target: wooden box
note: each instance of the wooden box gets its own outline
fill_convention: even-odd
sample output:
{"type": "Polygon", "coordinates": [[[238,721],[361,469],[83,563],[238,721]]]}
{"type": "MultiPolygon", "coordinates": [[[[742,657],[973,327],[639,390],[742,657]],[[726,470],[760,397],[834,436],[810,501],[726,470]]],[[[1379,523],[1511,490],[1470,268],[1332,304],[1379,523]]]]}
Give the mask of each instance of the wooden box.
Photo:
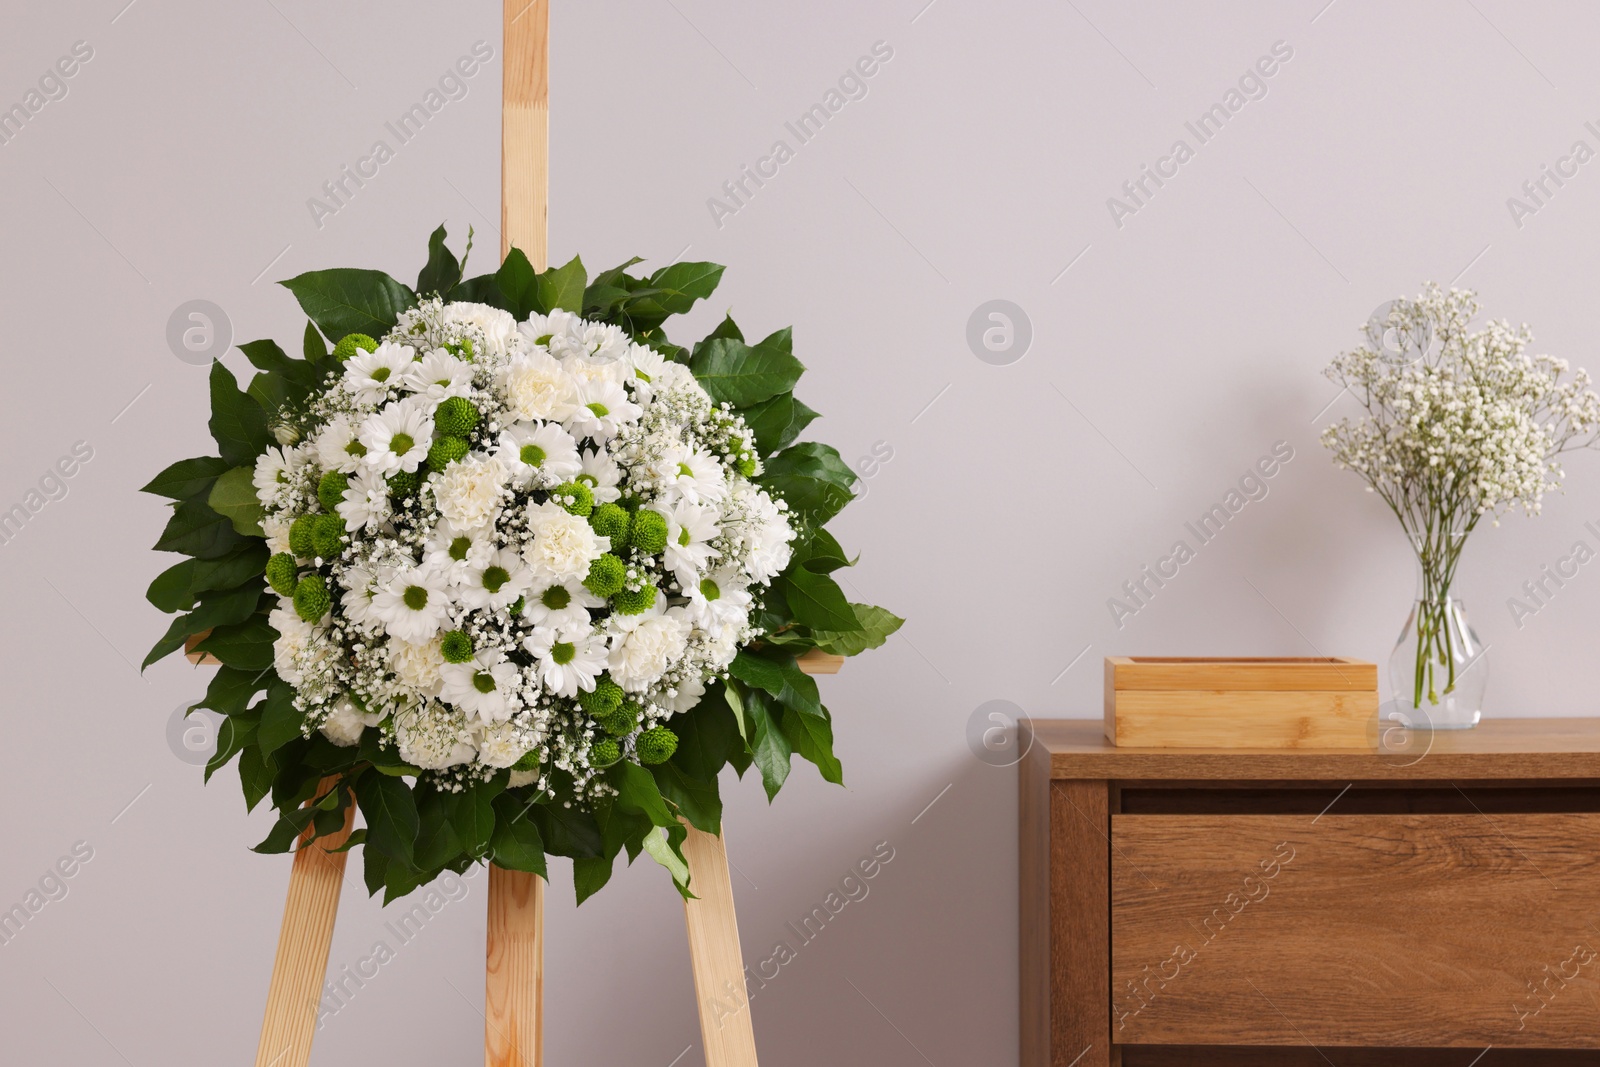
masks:
{"type": "Polygon", "coordinates": [[[1290,749],[1370,748],[1377,737],[1377,669],[1374,663],[1339,657],[1289,658],[1106,657],[1104,731],[1111,742],[1122,747],[1290,749]]]}

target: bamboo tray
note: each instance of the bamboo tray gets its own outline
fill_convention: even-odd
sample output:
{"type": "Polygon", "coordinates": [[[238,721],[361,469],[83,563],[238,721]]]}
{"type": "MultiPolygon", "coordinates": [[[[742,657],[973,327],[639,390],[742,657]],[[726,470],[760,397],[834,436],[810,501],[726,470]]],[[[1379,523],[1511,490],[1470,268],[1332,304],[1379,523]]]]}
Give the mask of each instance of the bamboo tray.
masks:
{"type": "Polygon", "coordinates": [[[1269,658],[1157,657],[1112,657],[1105,657],[1105,737],[1120,747],[1295,749],[1371,748],[1378,707],[1376,664],[1342,657],[1269,658]]]}

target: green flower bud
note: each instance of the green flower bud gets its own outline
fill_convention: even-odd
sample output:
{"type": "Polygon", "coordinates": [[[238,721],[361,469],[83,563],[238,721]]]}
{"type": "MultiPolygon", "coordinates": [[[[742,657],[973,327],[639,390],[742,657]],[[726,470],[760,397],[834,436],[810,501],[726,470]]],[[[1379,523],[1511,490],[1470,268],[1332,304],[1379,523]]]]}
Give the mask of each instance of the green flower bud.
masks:
{"type": "Polygon", "coordinates": [[[317,489],[317,497],[325,511],[332,513],[342,501],[344,492],[348,488],[349,480],[347,475],[338,471],[327,471],[320,480],[317,489]]]}
{"type": "Polygon", "coordinates": [[[596,767],[605,767],[617,762],[621,757],[621,748],[616,740],[606,737],[594,743],[590,751],[590,765],[596,767]]]}
{"type": "Polygon", "coordinates": [[[605,674],[601,674],[596,680],[595,690],[589,691],[579,690],[577,698],[580,704],[591,716],[599,718],[615,711],[623,702],[623,692],[617,684],[605,674]]]}
{"type": "Polygon", "coordinates": [[[674,732],[663,726],[657,726],[642,733],[636,741],[636,753],[641,764],[652,765],[663,763],[672,756],[678,746],[678,737],[674,732]]]}
{"type": "Polygon", "coordinates": [[[463,437],[449,436],[440,436],[434,440],[428,452],[427,463],[430,469],[442,472],[450,463],[460,460],[466,456],[469,450],[468,442],[463,437]]]}
{"type": "Polygon", "coordinates": [[[368,352],[375,351],[378,346],[378,342],[368,335],[357,333],[351,333],[342,338],[335,346],[332,354],[335,360],[342,363],[347,361],[355,355],[358,350],[368,352]]]}
{"type": "Polygon", "coordinates": [[[474,654],[474,648],[472,640],[463,630],[452,630],[445,633],[441,640],[441,652],[444,659],[451,663],[464,663],[470,661],[474,654]]]}
{"type": "Polygon", "coordinates": [[[316,555],[326,560],[339,556],[346,527],[344,520],[335,514],[325,514],[317,517],[313,532],[313,547],[316,555]]]}
{"type": "Polygon", "coordinates": [[[436,428],[439,433],[446,436],[465,437],[476,427],[480,419],[480,411],[466,398],[457,396],[445,399],[435,408],[434,419],[436,428]]]}
{"type": "Polygon", "coordinates": [[[629,514],[615,503],[604,503],[594,507],[589,517],[590,524],[596,533],[610,538],[613,552],[619,551],[625,546],[629,522],[629,514]]]}
{"type": "Polygon", "coordinates": [[[572,514],[582,516],[589,516],[593,509],[593,500],[592,493],[588,486],[580,482],[573,481],[561,484],[550,490],[550,498],[572,514]]]}
{"type": "Polygon", "coordinates": [[[294,589],[293,602],[296,613],[303,620],[309,623],[316,623],[330,610],[332,601],[324,579],[317,575],[308,575],[300,580],[294,589]]]}
{"type": "Polygon", "coordinates": [[[655,555],[661,553],[666,545],[667,535],[667,524],[665,519],[660,513],[646,509],[641,509],[633,514],[629,532],[629,543],[635,548],[645,555],[655,555]]]}
{"type": "Polygon", "coordinates": [[[609,734],[614,737],[623,737],[633,732],[639,723],[642,710],[636,702],[625,701],[608,714],[596,717],[596,721],[609,734]]]}
{"type": "Polygon", "coordinates": [[[614,554],[606,553],[597,558],[591,565],[588,575],[583,582],[584,586],[597,596],[608,597],[616,594],[622,590],[625,580],[626,569],[622,560],[614,554]]]}
{"type": "Polygon", "coordinates": [[[652,584],[637,590],[622,589],[611,597],[614,610],[623,615],[636,615],[641,614],[651,608],[655,602],[657,590],[652,584]]]}
{"type": "Polygon", "coordinates": [[[266,565],[265,574],[269,586],[282,597],[293,597],[298,579],[296,561],[293,555],[286,553],[278,553],[270,558],[266,565]]]}
{"type": "Polygon", "coordinates": [[[290,527],[288,538],[291,552],[298,558],[310,558],[314,553],[313,535],[320,515],[303,515],[295,520],[290,527]]]}
{"type": "Polygon", "coordinates": [[[398,471],[388,477],[386,481],[392,497],[402,500],[415,495],[421,483],[420,469],[418,473],[398,471]]]}
{"type": "Polygon", "coordinates": [[[740,474],[746,478],[752,478],[756,475],[757,464],[754,456],[746,455],[737,460],[736,468],[740,474]]]}

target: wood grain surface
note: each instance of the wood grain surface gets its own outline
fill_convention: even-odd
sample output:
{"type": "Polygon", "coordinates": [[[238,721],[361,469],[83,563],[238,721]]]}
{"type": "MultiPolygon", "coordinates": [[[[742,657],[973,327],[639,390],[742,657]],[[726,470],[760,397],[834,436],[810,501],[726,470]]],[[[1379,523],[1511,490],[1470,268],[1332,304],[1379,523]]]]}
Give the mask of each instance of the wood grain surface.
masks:
{"type": "Polygon", "coordinates": [[[1353,781],[1600,779],[1600,718],[1487,719],[1474,729],[1439,732],[1392,730],[1378,749],[1301,751],[1234,749],[1159,750],[1118,748],[1105,738],[1101,719],[1037,719],[1025,724],[1021,746],[1042,745],[1050,755],[1053,777],[1141,780],[1338,781],[1340,785],[1353,781]]]}
{"type": "Polygon", "coordinates": [[[542,1058],[543,919],[544,881],[534,874],[489,866],[488,914],[485,965],[485,1067],[537,1067],[542,1058]]]}
{"type": "Polygon", "coordinates": [[[549,0],[503,0],[504,59],[502,117],[502,256],[515,246],[526,254],[536,272],[545,270],[547,263],[549,156],[549,32],[549,0]]]}
{"type": "Polygon", "coordinates": [[[682,848],[691,875],[690,887],[696,898],[684,900],[689,949],[696,990],[705,1067],[757,1067],[757,1056],[724,838],[690,828],[682,848]]]}
{"type": "Polygon", "coordinates": [[[1263,658],[1173,657],[1105,657],[1106,689],[1142,690],[1319,691],[1373,691],[1377,690],[1377,671],[1375,663],[1340,657],[1263,658]]]}
{"type": "Polygon", "coordinates": [[[1376,689],[1366,692],[1352,690],[1292,691],[1107,690],[1106,736],[1120,747],[1173,748],[1360,749],[1369,747],[1379,737],[1375,726],[1379,705],[1376,689]]]}
{"type": "MultiPolygon", "coordinates": [[[[257,1067],[305,1067],[309,1062],[348,852],[329,852],[349,839],[356,807],[352,803],[347,811],[343,829],[296,851],[292,864],[288,890],[255,1063],[257,1067]]],[[[317,800],[338,784],[339,776],[329,776],[318,783],[317,800]]],[[[304,842],[313,831],[309,826],[300,839],[304,842]]]]}
{"type": "Polygon", "coordinates": [[[1252,1045],[1600,1048],[1600,932],[1593,924],[1600,915],[1600,813],[1471,815],[1184,816],[1116,815],[1111,818],[1112,1007],[1116,1040],[1123,1043],[1252,1045]]]}

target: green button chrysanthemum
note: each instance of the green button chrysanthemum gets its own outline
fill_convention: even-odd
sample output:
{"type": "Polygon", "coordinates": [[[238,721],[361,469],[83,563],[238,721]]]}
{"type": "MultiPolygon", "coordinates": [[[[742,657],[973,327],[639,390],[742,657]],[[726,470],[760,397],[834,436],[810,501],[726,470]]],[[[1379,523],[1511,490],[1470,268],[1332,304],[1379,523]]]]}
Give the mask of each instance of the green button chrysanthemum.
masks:
{"type": "Polygon", "coordinates": [[[291,525],[288,536],[290,550],[297,558],[310,558],[315,551],[313,538],[319,516],[315,515],[303,515],[295,520],[291,525]]]}
{"type": "Polygon", "coordinates": [[[442,656],[447,662],[460,664],[470,661],[474,654],[474,647],[472,639],[462,630],[452,630],[445,633],[442,638],[440,647],[442,656]]]}
{"type": "Polygon", "coordinates": [[[465,438],[477,425],[481,417],[478,408],[465,398],[457,396],[447,398],[439,404],[434,413],[434,420],[437,431],[443,435],[465,438]]]}
{"type": "Polygon", "coordinates": [[[324,559],[331,559],[339,555],[346,530],[346,523],[337,514],[325,514],[317,517],[312,537],[315,554],[324,559]]]}
{"type": "Polygon", "coordinates": [[[335,346],[332,353],[335,360],[342,363],[347,361],[355,355],[357,351],[373,352],[378,348],[378,342],[368,335],[359,333],[351,333],[343,337],[335,346]]]}
{"type": "Polygon", "coordinates": [[[665,518],[658,512],[647,509],[641,509],[633,514],[628,537],[629,543],[644,555],[655,555],[661,553],[666,545],[668,528],[665,518]]]}
{"type": "Polygon", "coordinates": [[[650,609],[655,602],[657,592],[655,586],[647,585],[637,590],[622,589],[611,597],[613,606],[618,613],[624,615],[638,615],[650,609]]]}
{"type": "Polygon", "coordinates": [[[672,756],[678,746],[678,737],[674,732],[663,726],[657,726],[642,733],[636,743],[636,753],[641,764],[652,765],[663,763],[672,756]]]}
{"type": "Polygon", "coordinates": [[[561,484],[550,490],[550,499],[572,514],[582,516],[589,516],[593,509],[593,496],[588,486],[580,482],[573,481],[561,484]]]}
{"type": "Polygon", "coordinates": [[[317,575],[308,575],[300,580],[294,589],[293,604],[297,615],[306,622],[313,623],[321,619],[331,608],[332,600],[324,579],[317,575]]]}
{"type": "Polygon", "coordinates": [[[330,470],[323,474],[317,486],[317,497],[325,511],[332,513],[342,501],[344,493],[348,487],[350,477],[342,472],[330,470]]]}
{"type": "Polygon", "coordinates": [[[298,580],[296,559],[290,553],[278,553],[269,559],[265,568],[265,576],[270,587],[281,596],[292,597],[298,580]]]}
{"type": "Polygon", "coordinates": [[[601,597],[609,597],[621,592],[627,575],[625,566],[619,556],[606,552],[592,562],[588,574],[582,583],[595,595],[601,597]]]}
{"type": "Polygon", "coordinates": [[[599,718],[615,711],[623,703],[623,690],[610,678],[603,674],[597,678],[594,690],[590,691],[579,690],[577,698],[581,706],[592,716],[599,718]]]}
{"type": "Polygon", "coordinates": [[[608,737],[595,742],[591,748],[590,755],[591,766],[600,767],[608,766],[618,761],[621,757],[621,748],[617,741],[608,737]]]}
{"type": "Polygon", "coordinates": [[[428,467],[432,470],[441,471],[451,463],[459,460],[466,456],[469,450],[469,443],[462,437],[445,435],[435,439],[429,449],[427,460],[428,467]]]}
{"type": "Polygon", "coordinates": [[[625,546],[629,521],[629,514],[615,503],[604,503],[595,507],[589,517],[590,524],[596,533],[610,538],[612,551],[619,551],[625,546]]]}

